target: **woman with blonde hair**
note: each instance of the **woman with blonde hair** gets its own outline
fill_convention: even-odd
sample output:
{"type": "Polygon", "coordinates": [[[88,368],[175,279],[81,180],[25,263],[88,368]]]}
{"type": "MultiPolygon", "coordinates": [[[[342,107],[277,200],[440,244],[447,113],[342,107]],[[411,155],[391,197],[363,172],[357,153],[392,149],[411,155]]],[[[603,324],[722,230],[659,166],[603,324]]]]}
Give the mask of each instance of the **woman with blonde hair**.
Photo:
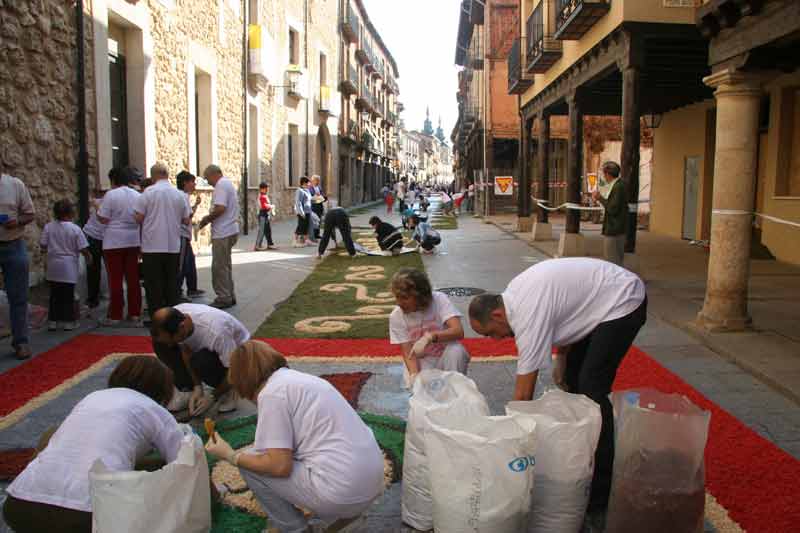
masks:
{"type": "Polygon", "coordinates": [[[252,449],[236,451],[217,434],[210,438],[206,447],[209,453],[238,467],[245,481],[268,515],[271,524],[284,533],[305,532],[309,530],[307,519],[298,508],[307,509],[328,525],[342,527],[362,514],[383,489],[384,463],[382,453],[372,433],[345,399],[329,382],[315,376],[289,369],[285,358],[266,343],[250,340],[232,353],[229,374],[231,385],[243,397],[255,402],[258,410],[256,434],[252,449]]]}
{"type": "Polygon", "coordinates": [[[462,315],[455,307],[444,293],[433,291],[427,275],[422,271],[411,268],[400,268],[391,279],[391,290],[395,297],[397,306],[389,316],[390,343],[400,345],[405,365],[406,386],[411,387],[416,376],[422,369],[435,368],[442,370],[456,371],[466,375],[470,357],[464,346],[458,341],[464,338],[462,315]]]}

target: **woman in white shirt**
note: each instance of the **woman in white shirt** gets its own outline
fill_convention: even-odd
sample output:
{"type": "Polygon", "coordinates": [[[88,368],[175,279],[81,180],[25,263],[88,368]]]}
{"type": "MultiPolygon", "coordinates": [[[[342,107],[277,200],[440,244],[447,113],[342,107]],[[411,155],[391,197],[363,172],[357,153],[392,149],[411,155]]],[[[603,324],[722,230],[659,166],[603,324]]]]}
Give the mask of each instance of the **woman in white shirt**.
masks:
{"type": "Polygon", "coordinates": [[[128,309],[128,319],[136,323],[140,322],[142,304],[138,262],[140,254],[140,227],[134,216],[134,207],[140,194],[128,186],[131,178],[130,173],[122,172],[111,179],[116,178],[112,183],[113,188],[105,194],[102,204],[98,213],[98,220],[106,226],[103,242],[103,255],[107,270],[110,298],[107,318],[100,321],[101,325],[112,326],[122,320],[124,303],[123,278],[127,287],[128,309]]]}
{"type": "Polygon", "coordinates": [[[389,316],[390,344],[400,345],[405,365],[406,386],[411,387],[416,376],[422,369],[434,368],[466,374],[470,357],[465,347],[458,341],[464,338],[462,315],[442,292],[433,292],[429,279],[424,272],[411,268],[402,268],[396,272],[391,281],[391,289],[398,305],[389,316]]]}
{"type": "Polygon", "coordinates": [[[217,433],[208,440],[206,451],[239,467],[243,478],[268,515],[271,525],[283,532],[304,532],[308,530],[307,518],[297,508],[307,509],[324,522],[339,527],[357,518],[383,490],[384,476],[383,456],[372,433],[345,399],[329,382],[314,376],[289,369],[284,357],[262,341],[248,341],[232,353],[229,374],[231,384],[239,394],[257,404],[258,416],[255,440],[252,450],[235,451],[217,433]]]}
{"type": "Polygon", "coordinates": [[[132,471],[138,461],[155,447],[167,463],[176,460],[183,434],[174,418],[163,406],[169,402],[174,390],[172,372],[156,358],[149,356],[130,356],[122,361],[109,377],[109,388],[90,394],[78,403],[39,453],[7,489],[8,496],[3,507],[4,520],[17,533],[90,533],[92,529],[92,512],[88,472],[96,460],[101,460],[107,468],[116,471],[132,471]]]}

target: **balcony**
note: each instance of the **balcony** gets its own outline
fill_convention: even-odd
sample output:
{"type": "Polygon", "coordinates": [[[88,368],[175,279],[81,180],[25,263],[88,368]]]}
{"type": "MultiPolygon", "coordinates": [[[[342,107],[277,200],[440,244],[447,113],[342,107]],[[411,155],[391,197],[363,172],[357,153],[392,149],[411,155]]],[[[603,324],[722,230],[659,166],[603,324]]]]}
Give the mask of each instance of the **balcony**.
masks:
{"type": "MultiPolygon", "coordinates": [[[[371,58],[368,54],[368,48],[369,46],[365,36],[364,35],[363,27],[361,27],[359,32],[362,36],[361,43],[357,45],[355,53],[356,57],[361,64],[365,65],[370,62],[371,58]]],[[[371,47],[369,51],[371,52],[371,47]]]]}
{"type": "Polygon", "coordinates": [[[270,74],[274,69],[275,65],[273,60],[274,48],[273,42],[265,26],[257,25],[249,25],[248,30],[248,75],[251,86],[257,91],[264,90],[268,87],[270,74]]]}
{"type": "Polygon", "coordinates": [[[384,61],[376,56],[375,61],[376,68],[373,73],[375,77],[384,80],[384,75],[385,65],[384,61]]]}
{"type": "Polygon", "coordinates": [[[610,0],[556,0],[555,27],[555,39],[564,40],[578,40],[601,18],[610,10],[610,0]]]}
{"type": "Polygon", "coordinates": [[[533,83],[533,79],[529,78],[522,68],[522,39],[515,39],[508,57],[508,94],[523,94],[533,83]]]}
{"type": "Polygon", "coordinates": [[[325,115],[331,115],[333,110],[333,97],[334,91],[332,91],[331,87],[322,85],[324,86],[320,86],[319,99],[319,104],[318,109],[320,114],[325,115]]]}
{"type": "Polygon", "coordinates": [[[341,27],[342,34],[349,43],[356,44],[359,38],[359,21],[352,6],[352,2],[348,1],[346,10],[344,12],[341,27]]]}
{"type": "Polygon", "coordinates": [[[527,60],[526,70],[530,73],[545,73],[562,55],[562,42],[554,38],[552,30],[555,23],[554,19],[555,11],[555,0],[542,0],[526,22],[527,44],[526,56],[527,60]],[[545,13],[544,8],[546,4],[547,10],[547,24],[545,24],[545,13]]]}
{"type": "Polygon", "coordinates": [[[375,107],[375,103],[370,91],[369,87],[366,86],[366,84],[362,84],[361,91],[356,100],[356,106],[359,110],[364,111],[373,112],[375,107]]]}
{"type": "Polygon", "coordinates": [[[357,68],[348,61],[346,69],[343,69],[343,78],[340,83],[339,87],[341,92],[346,95],[350,95],[357,94],[359,81],[357,68]]]}
{"type": "Polygon", "coordinates": [[[375,55],[372,46],[370,42],[366,40],[362,41],[362,45],[366,59],[362,61],[366,69],[367,73],[371,73],[376,69],[375,62],[375,55]]]}

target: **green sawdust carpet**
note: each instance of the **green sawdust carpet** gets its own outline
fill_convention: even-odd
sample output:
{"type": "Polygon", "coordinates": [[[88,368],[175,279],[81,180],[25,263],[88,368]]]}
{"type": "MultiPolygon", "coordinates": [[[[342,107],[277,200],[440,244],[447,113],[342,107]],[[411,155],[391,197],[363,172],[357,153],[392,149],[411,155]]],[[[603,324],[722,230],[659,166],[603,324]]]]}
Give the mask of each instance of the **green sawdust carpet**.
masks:
{"type": "MultiPolygon", "coordinates": [[[[396,418],[365,413],[359,413],[364,422],[371,428],[380,446],[393,463],[394,482],[401,478],[405,436],[405,422],[396,418]]],[[[265,519],[251,514],[237,508],[218,503],[212,508],[213,518],[212,533],[259,533],[265,529],[265,519]]],[[[216,431],[235,449],[244,447],[254,442],[256,426],[256,416],[240,418],[217,422],[216,431]]],[[[198,433],[205,443],[208,437],[207,433],[202,429],[198,428],[198,433]]],[[[209,469],[213,469],[218,460],[208,456],[209,469]]]]}
{"type": "Polygon", "coordinates": [[[434,229],[439,230],[454,230],[458,229],[458,220],[455,216],[449,215],[444,215],[439,212],[438,216],[431,216],[428,221],[429,221],[434,229]]]}
{"type": "MultiPolygon", "coordinates": [[[[396,257],[361,256],[354,258],[337,255],[327,256],[295,290],[289,298],[278,305],[275,310],[257,330],[253,336],[263,338],[384,338],[388,336],[388,317],[345,321],[351,325],[346,331],[326,332],[298,330],[295,326],[299,321],[316,317],[336,316],[343,317],[364,315],[357,310],[375,303],[356,299],[356,289],[352,287],[339,292],[320,291],[321,287],[330,284],[355,284],[365,286],[369,298],[388,291],[392,275],[403,266],[425,270],[419,254],[407,254],[396,257]],[[379,278],[347,280],[346,276],[353,274],[352,267],[372,267],[379,276],[371,276],[379,278]]],[[[395,305],[392,300],[379,305],[395,305]]]]}

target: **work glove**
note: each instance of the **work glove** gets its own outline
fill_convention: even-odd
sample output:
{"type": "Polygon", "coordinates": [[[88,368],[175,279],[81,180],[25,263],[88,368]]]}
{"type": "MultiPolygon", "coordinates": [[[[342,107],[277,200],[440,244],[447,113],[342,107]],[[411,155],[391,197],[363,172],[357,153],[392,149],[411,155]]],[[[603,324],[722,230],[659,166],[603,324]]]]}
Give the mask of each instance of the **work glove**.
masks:
{"type": "Polygon", "coordinates": [[[432,341],[432,335],[429,333],[425,333],[422,337],[415,342],[412,348],[410,353],[411,357],[418,358],[422,357],[425,351],[428,346],[432,341]]]}
{"type": "Polygon", "coordinates": [[[216,431],[212,437],[210,437],[205,447],[206,451],[211,455],[219,459],[224,460],[232,464],[235,464],[235,458],[236,452],[216,431]]]}
{"type": "Polygon", "coordinates": [[[204,392],[202,385],[194,386],[189,402],[189,414],[192,416],[197,416],[203,413],[209,409],[213,403],[212,397],[204,392]]]}

